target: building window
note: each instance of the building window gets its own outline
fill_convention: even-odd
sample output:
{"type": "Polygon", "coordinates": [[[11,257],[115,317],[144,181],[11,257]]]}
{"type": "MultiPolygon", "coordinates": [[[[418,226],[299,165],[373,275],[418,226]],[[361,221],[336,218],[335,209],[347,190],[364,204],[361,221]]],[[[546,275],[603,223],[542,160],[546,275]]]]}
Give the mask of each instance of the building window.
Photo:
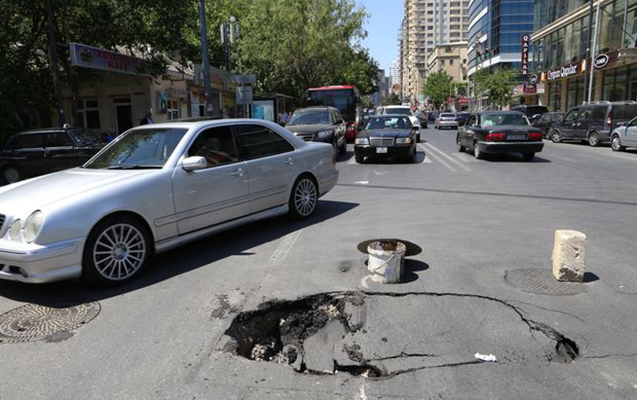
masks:
{"type": "Polygon", "coordinates": [[[449,65],[454,65],[454,60],[453,59],[449,59],[449,65]]]}
{"type": "Polygon", "coordinates": [[[549,94],[549,109],[552,111],[561,111],[561,95],[562,85],[561,81],[556,81],[558,82],[553,82],[548,84],[549,94]]]}
{"type": "Polygon", "coordinates": [[[450,22],[460,22],[460,17],[451,17],[450,20],[450,22]]]}
{"type": "Polygon", "coordinates": [[[577,105],[581,105],[584,100],[585,74],[577,77],[573,78],[567,80],[567,110],[577,105]]]}
{"type": "Polygon", "coordinates": [[[94,99],[85,99],[77,101],[76,106],[77,104],[78,121],[74,121],[76,126],[81,127],[92,129],[100,129],[100,119],[99,114],[98,101],[94,99]]]}
{"type": "Polygon", "coordinates": [[[427,36],[429,38],[433,37],[434,36],[433,33],[428,33],[427,36]]]}
{"type": "Polygon", "coordinates": [[[175,100],[168,100],[167,103],[167,120],[175,120],[180,118],[180,113],[179,102],[175,100]]]}

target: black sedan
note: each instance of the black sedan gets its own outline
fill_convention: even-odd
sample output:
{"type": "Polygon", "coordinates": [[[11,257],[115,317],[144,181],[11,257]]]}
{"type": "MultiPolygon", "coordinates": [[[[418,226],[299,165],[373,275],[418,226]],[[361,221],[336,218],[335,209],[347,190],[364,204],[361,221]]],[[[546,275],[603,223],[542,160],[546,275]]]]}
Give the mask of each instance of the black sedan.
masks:
{"type": "Polygon", "coordinates": [[[337,109],[333,107],[321,106],[316,106],[296,110],[285,127],[297,136],[305,141],[309,141],[331,143],[339,153],[345,153],[347,144],[346,141],[346,124],[337,109]]]}
{"type": "Polygon", "coordinates": [[[456,139],[458,150],[463,153],[467,148],[474,153],[475,159],[482,159],[486,154],[501,153],[522,153],[524,161],[531,161],[537,152],[541,151],[543,147],[543,134],[541,130],[531,126],[525,115],[516,111],[491,111],[472,114],[465,125],[460,127],[456,139]]]}
{"type": "Polygon", "coordinates": [[[362,131],[357,136],[355,142],[355,159],[357,163],[363,163],[366,157],[371,157],[396,158],[405,160],[409,162],[415,162],[416,158],[416,151],[418,127],[412,125],[408,116],[402,115],[390,115],[375,116],[370,118],[362,131]]]}
{"type": "Polygon", "coordinates": [[[11,184],[21,180],[79,166],[87,161],[104,146],[99,137],[86,130],[75,128],[50,128],[20,132],[11,137],[0,154],[0,161],[1,181],[11,184]]]}

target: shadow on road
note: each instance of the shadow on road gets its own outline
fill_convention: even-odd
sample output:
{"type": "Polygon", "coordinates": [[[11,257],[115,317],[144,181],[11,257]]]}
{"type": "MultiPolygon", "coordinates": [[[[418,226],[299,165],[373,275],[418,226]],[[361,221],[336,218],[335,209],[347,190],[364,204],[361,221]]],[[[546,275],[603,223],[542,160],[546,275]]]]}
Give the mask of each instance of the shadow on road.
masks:
{"type": "Polygon", "coordinates": [[[401,283],[408,283],[416,281],[420,276],[416,273],[421,271],[425,271],[429,269],[429,265],[422,261],[407,258],[404,262],[404,267],[403,274],[401,278],[401,283]]]}
{"type": "Polygon", "coordinates": [[[537,156],[535,156],[532,161],[528,162],[524,161],[521,154],[509,153],[503,154],[491,154],[485,155],[484,161],[498,163],[510,162],[530,164],[537,163],[550,163],[553,161],[537,156]]]}
{"type": "MultiPolygon", "coordinates": [[[[286,217],[281,217],[263,220],[204,238],[162,254],[153,260],[144,272],[133,282],[118,287],[106,288],[89,285],[79,280],[37,285],[5,281],[0,281],[0,295],[20,302],[33,303],[51,307],[66,307],[109,298],[144,288],[232,256],[244,256],[255,254],[247,251],[264,243],[276,240],[290,233],[339,216],[360,205],[356,203],[322,200],[313,217],[302,221],[292,221],[286,217]]],[[[236,268],[242,268],[239,263],[236,268]]]]}

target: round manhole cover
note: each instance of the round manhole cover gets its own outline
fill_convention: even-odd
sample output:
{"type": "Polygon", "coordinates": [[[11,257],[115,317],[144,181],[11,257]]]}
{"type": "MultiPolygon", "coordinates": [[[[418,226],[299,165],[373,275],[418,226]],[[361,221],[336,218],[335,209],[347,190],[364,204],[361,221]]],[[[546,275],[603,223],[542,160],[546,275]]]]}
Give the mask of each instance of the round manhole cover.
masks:
{"type": "Polygon", "coordinates": [[[28,304],[17,308],[0,315],[0,343],[9,343],[30,342],[44,339],[53,335],[71,331],[87,323],[96,317],[100,311],[100,305],[96,302],[92,302],[75,306],[56,308],[32,304],[28,304]]]}
{"type": "Polygon", "coordinates": [[[526,292],[539,294],[554,295],[573,295],[581,293],[585,291],[584,284],[580,283],[560,282],[555,279],[551,270],[541,269],[520,269],[516,270],[510,270],[505,272],[505,280],[512,285],[517,287],[526,292]]]}

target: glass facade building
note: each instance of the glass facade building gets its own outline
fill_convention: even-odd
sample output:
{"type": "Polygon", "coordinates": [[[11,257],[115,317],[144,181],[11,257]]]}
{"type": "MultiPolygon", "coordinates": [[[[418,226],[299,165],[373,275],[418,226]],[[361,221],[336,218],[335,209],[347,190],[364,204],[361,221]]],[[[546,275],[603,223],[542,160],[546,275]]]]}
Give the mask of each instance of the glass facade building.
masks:
{"type": "Polygon", "coordinates": [[[521,69],[522,36],[529,35],[533,32],[534,0],[474,0],[470,2],[469,13],[469,28],[468,35],[469,51],[468,58],[469,76],[479,69],[495,65],[517,69],[521,69]]]}
{"type": "MultiPolygon", "coordinates": [[[[532,39],[538,76],[546,86],[544,102],[552,111],[564,111],[587,100],[588,80],[586,74],[590,74],[591,66],[586,60],[587,54],[589,30],[589,2],[582,0],[536,0],[534,9],[535,23],[532,39]],[[565,74],[561,72],[565,70],[570,70],[565,74]]],[[[596,50],[594,56],[599,62],[592,67],[594,71],[592,101],[614,101],[637,100],[637,51],[636,47],[637,29],[637,0],[597,0],[594,5],[592,33],[595,34],[595,23],[599,20],[599,27],[595,41],[596,50]],[[599,4],[600,16],[596,11],[599,4]]]]}

